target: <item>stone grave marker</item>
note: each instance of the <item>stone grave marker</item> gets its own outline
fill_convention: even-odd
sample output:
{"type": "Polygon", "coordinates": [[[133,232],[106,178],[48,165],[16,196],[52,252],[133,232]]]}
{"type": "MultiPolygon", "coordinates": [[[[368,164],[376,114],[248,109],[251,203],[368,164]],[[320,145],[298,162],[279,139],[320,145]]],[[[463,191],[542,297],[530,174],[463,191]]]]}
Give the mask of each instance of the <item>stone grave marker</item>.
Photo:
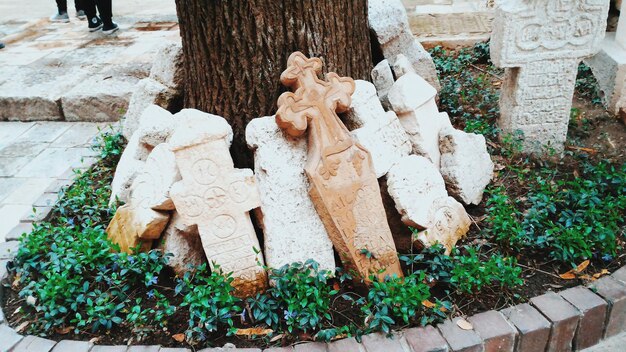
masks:
{"type": "Polygon", "coordinates": [[[553,148],[557,152],[563,151],[567,132],[578,66],[581,60],[597,53],[605,33],[609,0],[557,0],[553,1],[533,0],[526,1],[504,0],[497,5],[491,41],[491,58],[495,65],[506,69],[500,100],[501,117],[499,123],[503,130],[510,133],[523,132],[523,147],[525,151],[539,153],[545,151],[545,147],[553,148]]]}
{"type": "Polygon", "coordinates": [[[380,191],[370,154],[366,149],[354,140],[348,130],[338,117],[337,113],[344,112],[350,107],[351,95],[355,89],[355,83],[351,78],[339,76],[335,73],[328,73],[325,81],[318,78],[323,65],[319,58],[308,58],[299,52],[290,55],[287,69],[281,74],[281,82],[296,91],[283,93],[278,99],[277,124],[290,135],[296,137],[302,136],[308,130],[308,155],[305,170],[311,184],[309,194],[346,269],[354,269],[359,277],[367,279],[372,273],[381,278],[390,275],[403,276],[381,199],[380,191]]]}
{"type": "Polygon", "coordinates": [[[176,208],[186,225],[197,224],[205,254],[212,268],[216,270],[216,264],[222,273],[232,273],[237,296],[246,297],[262,291],[268,285],[259,243],[249,215],[249,211],[260,206],[260,200],[254,176],[250,169],[235,169],[229,150],[233,130],[223,118],[196,111],[187,110],[183,113],[188,117],[179,119],[179,124],[170,140],[182,178],[171,189],[170,194],[176,208]]]}
{"type": "Polygon", "coordinates": [[[276,268],[296,262],[305,262],[309,259],[313,259],[320,264],[320,268],[334,272],[336,267],[332,243],[324,226],[308,194],[309,183],[304,171],[307,155],[306,139],[294,138],[287,135],[279,128],[274,116],[253,119],[246,128],[246,140],[248,145],[254,152],[255,175],[258,185],[262,205],[256,213],[264,233],[264,255],[269,267],[276,268]]]}

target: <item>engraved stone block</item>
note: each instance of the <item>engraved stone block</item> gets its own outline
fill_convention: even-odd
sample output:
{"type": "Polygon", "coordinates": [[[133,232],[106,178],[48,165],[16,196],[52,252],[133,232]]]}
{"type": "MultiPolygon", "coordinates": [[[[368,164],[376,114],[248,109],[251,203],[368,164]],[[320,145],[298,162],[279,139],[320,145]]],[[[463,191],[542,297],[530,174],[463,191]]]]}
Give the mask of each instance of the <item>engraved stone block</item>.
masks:
{"type": "Polygon", "coordinates": [[[296,137],[302,136],[308,129],[309,147],[305,171],[311,184],[309,193],[314,204],[346,269],[353,269],[365,280],[372,274],[380,278],[390,275],[402,276],[394,242],[386,218],[379,187],[370,154],[363,146],[355,141],[337,114],[348,110],[356,84],[351,78],[341,77],[335,73],[328,73],[323,81],[317,77],[323,67],[320,58],[309,59],[297,51],[290,56],[287,69],[281,74],[281,82],[295,91],[282,94],[278,102],[279,109],[276,116],[277,124],[290,135],[296,137]]]}
{"type": "Polygon", "coordinates": [[[266,288],[266,274],[262,267],[263,261],[258,240],[248,212],[261,205],[253,173],[248,169],[235,169],[229,150],[233,130],[222,117],[186,110],[183,114],[175,131],[170,140],[182,178],[182,180],[173,185],[170,193],[177,210],[186,224],[197,224],[206,256],[213,269],[219,266],[219,270],[224,273],[232,273],[237,296],[243,297],[252,295],[266,288]]]}
{"type": "Polygon", "coordinates": [[[431,205],[428,216],[431,226],[425,230],[418,233],[416,237],[423,245],[428,247],[437,243],[443,245],[446,249],[446,254],[450,254],[457,241],[466,235],[469,230],[471,224],[471,220],[462,204],[451,197],[437,198],[431,205]]]}
{"type": "Polygon", "coordinates": [[[258,184],[261,202],[261,206],[256,213],[263,229],[264,237],[264,255],[269,267],[276,268],[295,262],[304,262],[309,259],[313,259],[320,264],[320,268],[334,272],[335,262],[332,242],[308,194],[309,183],[304,171],[307,155],[306,139],[293,138],[285,134],[277,125],[274,116],[254,119],[246,127],[246,138],[248,146],[254,151],[255,176],[258,184]],[[297,216],[285,216],[292,213],[297,216]]]}
{"type": "Polygon", "coordinates": [[[173,257],[170,257],[168,264],[180,277],[192,268],[202,264],[206,262],[206,258],[198,230],[197,226],[187,226],[184,219],[176,212],[173,212],[169,223],[162,236],[159,246],[165,253],[173,254],[173,257]]]}
{"type": "Polygon", "coordinates": [[[175,208],[170,196],[170,188],[181,177],[176,164],[175,156],[170,145],[166,143],[162,143],[155,147],[149,156],[143,167],[139,172],[132,185],[130,197],[131,201],[138,206],[149,208],[156,210],[174,210],[175,208]]]}
{"type": "Polygon", "coordinates": [[[528,1],[524,2],[508,0],[500,2],[497,6],[491,42],[491,59],[497,66],[506,68],[505,81],[502,87],[500,103],[501,113],[500,126],[505,132],[512,133],[519,131],[523,132],[523,147],[525,151],[540,153],[547,147],[559,152],[563,150],[568,124],[578,64],[581,60],[598,52],[605,32],[609,2],[601,0],[559,1],[528,1]]]}

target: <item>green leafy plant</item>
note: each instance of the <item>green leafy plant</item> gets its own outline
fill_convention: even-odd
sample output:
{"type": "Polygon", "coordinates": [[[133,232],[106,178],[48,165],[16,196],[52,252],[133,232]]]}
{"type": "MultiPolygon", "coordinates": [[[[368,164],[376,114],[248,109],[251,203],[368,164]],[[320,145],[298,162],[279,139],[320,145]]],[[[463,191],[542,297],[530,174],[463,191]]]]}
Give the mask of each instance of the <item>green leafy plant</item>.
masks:
{"type": "Polygon", "coordinates": [[[487,260],[482,259],[475,247],[466,246],[464,249],[467,253],[463,255],[455,255],[454,258],[455,265],[451,273],[450,285],[459,291],[471,294],[481,291],[485,287],[490,287],[497,286],[500,288],[511,288],[522,285],[524,281],[520,278],[522,270],[517,265],[515,258],[505,257],[499,254],[492,253],[487,260]]]}
{"type": "Polygon", "coordinates": [[[304,263],[295,263],[276,269],[269,269],[269,278],[273,284],[264,294],[259,294],[254,298],[248,300],[253,318],[257,321],[263,322],[277,331],[284,329],[291,333],[295,330],[300,330],[306,332],[321,329],[326,321],[331,319],[330,310],[331,297],[339,293],[333,289],[329,283],[332,273],[326,270],[321,270],[318,263],[312,260],[308,260],[304,263]]]}
{"type": "Polygon", "coordinates": [[[176,287],[176,293],[184,295],[182,307],[188,307],[189,313],[189,326],[186,332],[187,340],[191,342],[206,340],[208,332],[215,332],[221,327],[225,327],[230,335],[235,332],[233,317],[242,312],[241,300],[234,296],[234,289],[231,284],[234,280],[229,273],[220,273],[219,266],[214,266],[214,271],[210,272],[205,263],[193,270],[188,272],[179,281],[176,287]]]}

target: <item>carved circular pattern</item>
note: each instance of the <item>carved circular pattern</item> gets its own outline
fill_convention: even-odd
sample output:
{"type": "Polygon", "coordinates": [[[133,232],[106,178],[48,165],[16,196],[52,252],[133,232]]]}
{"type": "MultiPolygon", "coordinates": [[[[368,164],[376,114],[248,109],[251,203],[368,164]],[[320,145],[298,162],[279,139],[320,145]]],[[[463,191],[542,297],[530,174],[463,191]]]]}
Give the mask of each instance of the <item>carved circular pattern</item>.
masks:
{"type": "Polygon", "coordinates": [[[226,202],[227,198],[227,194],[222,188],[218,187],[211,187],[205,192],[204,196],[204,200],[208,206],[215,209],[221,206],[226,202]]]}
{"type": "Polygon", "coordinates": [[[212,224],[213,233],[219,238],[223,239],[228,237],[234,234],[237,228],[237,222],[233,217],[229,215],[224,214],[218,216],[213,219],[212,224]]]}
{"type": "Polygon", "coordinates": [[[199,159],[193,164],[192,169],[192,174],[195,181],[203,185],[208,185],[214,182],[217,177],[219,172],[219,168],[217,164],[213,161],[209,159],[199,159]]]}
{"type": "Polygon", "coordinates": [[[236,181],[232,183],[231,183],[229,187],[229,193],[231,197],[235,202],[240,203],[244,202],[247,199],[248,195],[248,189],[245,182],[243,181],[236,181]]]}
{"type": "Polygon", "coordinates": [[[194,218],[200,216],[203,211],[204,205],[201,197],[190,195],[183,198],[182,199],[183,204],[181,208],[185,210],[185,216],[194,218]]]}

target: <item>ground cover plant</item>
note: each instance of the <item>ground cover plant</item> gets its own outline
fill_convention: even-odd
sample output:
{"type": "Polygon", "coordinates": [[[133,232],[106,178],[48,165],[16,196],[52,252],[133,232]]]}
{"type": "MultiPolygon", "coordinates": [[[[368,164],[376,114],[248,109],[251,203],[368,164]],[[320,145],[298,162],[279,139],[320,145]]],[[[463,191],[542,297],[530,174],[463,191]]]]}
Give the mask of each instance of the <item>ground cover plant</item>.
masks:
{"type": "Polygon", "coordinates": [[[230,275],[221,275],[204,265],[178,278],[167,266],[170,255],[157,250],[130,255],[118,253],[116,246],[107,239],[105,229],[117,207],[109,207],[110,183],[125,140],[113,130],[101,137],[97,148],[102,159],[89,170],[77,172],[75,184],[65,190],[50,219],[23,236],[15,261],[11,265],[11,278],[4,305],[8,321],[19,331],[57,339],[91,340],[100,344],[160,344],[166,346],[220,346],[230,341],[239,347],[285,345],[300,340],[329,340],[347,336],[359,337],[368,333],[436,323],[449,316],[467,315],[488,309],[496,309],[522,302],[549,289],[560,289],[594,279],[626,263],[624,247],[626,196],[625,128],[607,115],[598,103],[597,88],[588,70],[581,65],[566,155],[538,159],[521,153],[515,135],[505,135],[497,128],[498,94],[504,72],[490,65],[486,42],[457,52],[434,47],[431,51],[442,81],[439,107],[449,113],[456,127],[485,135],[498,173],[480,205],[467,208],[475,223],[467,235],[448,256],[440,245],[399,254],[406,277],[379,281],[373,276],[370,288],[353,283],[351,272],[323,270],[313,261],[266,269],[274,285],[265,292],[247,299],[234,297],[230,275]]]}

